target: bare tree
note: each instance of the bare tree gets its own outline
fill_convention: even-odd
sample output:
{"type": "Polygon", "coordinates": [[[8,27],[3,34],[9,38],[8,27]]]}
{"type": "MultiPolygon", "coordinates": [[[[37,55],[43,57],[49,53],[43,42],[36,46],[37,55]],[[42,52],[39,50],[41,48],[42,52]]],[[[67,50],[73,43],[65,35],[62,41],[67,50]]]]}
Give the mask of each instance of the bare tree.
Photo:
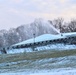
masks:
{"type": "Polygon", "coordinates": [[[71,20],[71,21],[68,25],[69,32],[76,32],[76,20],[72,19],[74,20],[71,20]]]}
{"type": "Polygon", "coordinates": [[[61,33],[62,31],[62,30],[64,19],[62,18],[57,18],[59,19],[54,19],[52,22],[52,23],[54,26],[56,28],[60,30],[61,33]]]}
{"type": "Polygon", "coordinates": [[[10,45],[20,42],[19,41],[19,35],[18,37],[17,33],[15,29],[11,29],[10,28],[8,37],[7,41],[10,47],[10,45]]]}

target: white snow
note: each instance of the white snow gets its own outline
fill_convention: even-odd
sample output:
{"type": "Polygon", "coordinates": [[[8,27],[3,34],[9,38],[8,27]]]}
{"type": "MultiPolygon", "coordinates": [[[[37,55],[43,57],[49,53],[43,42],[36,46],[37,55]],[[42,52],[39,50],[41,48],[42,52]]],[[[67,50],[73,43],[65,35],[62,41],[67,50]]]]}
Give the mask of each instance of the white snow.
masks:
{"type": "Polygon", "coordinates": [[[15,49],[7,50],[7,54],[11,54],[18,53],[30,52],[32,52],[32,49],[30,48],[24,48],[20,49],[15,49]]]}
{"type": "MultiPolygon", "coordinates": [[[[35,42],[39,42],[43,41],[56,39],[63,38],[70,36],[76,36],[76,32],[72,32],[74,33],[62,33],[56,35],[50,34],[46,34],[39,36],[35,38],[35,42]],[[62,34],[63,36],[60,35],[62,34]]],[[[12,46],[20,45],[23,44],[34,43],[34,38],[27,40],[16,44],[12,46]]]]}
{"type": "Polygon", "coordinates": [[[0,75],[76,75],[76,69],[62,69],[64,70],[60,69],[62,70],[49,71],[42,71],[41,73],[41,71],[37,73],[33,73],[25,72],[18,72],[14,73],[16,72],[12,73],[1,73],[0,75]]]}
{"type": "Polygon", "coordinates": [[[67,50],[72,49],[76,49],[76,45],[71,45],[59,44],[50,44],[50,45],[38,47],[36,48],[35,49],[39,51],[42,50],[67,50]]]}
{"type": "Polygon", "coordinates": [[[39,73],[29,74],[32,75],[76,75],[76,70],[65,70],[61,71],[55,72],[49,72],[39,73]]]}
{"type": "MultiPolygon", "coordinates": [[[[45,34],[40,36],[39,36],[35,38],[35,42],[39,42],[43,41],[56,39],[65,37],[64,35],[63,37],[60,35],[55,35],[49,34],[45,34]]],[[[34,38],[32,39],[30,39],[22,42],[14,45],[14,46],[23,44],[34,43],[34,38]]]]}
{"type": "MultiPolygon", "coordinates": [[[[45,46],[37,47],[34,49],[35,51],[48,50],[65,50],[76,49],[76,45],[71,45],[59,44],[53,44],[45,46]]],[[[30,48],[22,48],[20,49],[13,49],[7,50],[7,54],[22,53],[27,52],[32,52],[34,51],[30,48]]]]}

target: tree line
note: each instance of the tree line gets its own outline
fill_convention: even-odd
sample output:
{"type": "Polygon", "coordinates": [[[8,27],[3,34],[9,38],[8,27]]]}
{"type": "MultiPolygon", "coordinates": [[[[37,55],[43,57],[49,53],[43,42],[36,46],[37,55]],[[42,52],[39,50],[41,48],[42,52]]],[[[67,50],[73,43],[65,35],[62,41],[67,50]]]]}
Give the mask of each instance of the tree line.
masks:
{"type": "Polygon", "coordinates": [[[58,18],[51,21],[50,19],[49,22],[62,33],[72,32],[76,32],[76,19],[73,19],[68,22],[65,22],[63,18],[58,18]]]}

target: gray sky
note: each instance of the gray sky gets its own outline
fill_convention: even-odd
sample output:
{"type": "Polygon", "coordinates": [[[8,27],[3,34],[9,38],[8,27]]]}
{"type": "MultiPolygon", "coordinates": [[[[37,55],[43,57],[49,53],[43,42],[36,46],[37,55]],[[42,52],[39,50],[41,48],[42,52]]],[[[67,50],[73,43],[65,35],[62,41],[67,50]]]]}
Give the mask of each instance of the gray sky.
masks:
{"type": "Polygon", "coordinates": [[[50,20],[58,17],[63,17],[66,21],[71,19],[72,18],[76,18],[76,0],[0,0],[0,30],[3,29],[8,29],[14,27],[14,28],[23,24],[27,24],[32,22],[32,20],[33,22],[35,18],[43,18],[48,20],[49,18],[50,20]]]}

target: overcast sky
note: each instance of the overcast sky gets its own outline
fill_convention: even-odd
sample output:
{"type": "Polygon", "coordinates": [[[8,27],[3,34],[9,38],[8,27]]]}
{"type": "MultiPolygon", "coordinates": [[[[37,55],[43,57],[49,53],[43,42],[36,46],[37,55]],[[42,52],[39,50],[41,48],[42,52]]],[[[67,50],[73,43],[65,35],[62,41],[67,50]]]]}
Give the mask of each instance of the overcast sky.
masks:
{"type": "Polygon", "coordinates": [[[8,29],[12,27],[16,27],[21,25],[23,24],[27,24],[32,22],[32,20],[33,22],[35,18],[43,18],[48,20],[49,18],[50,20],[58,17],[62,17],[66,20],[68,20],[72,18],[76,18],[76,0],[0,0],[0,30],[3,29],[8,29]]]}

